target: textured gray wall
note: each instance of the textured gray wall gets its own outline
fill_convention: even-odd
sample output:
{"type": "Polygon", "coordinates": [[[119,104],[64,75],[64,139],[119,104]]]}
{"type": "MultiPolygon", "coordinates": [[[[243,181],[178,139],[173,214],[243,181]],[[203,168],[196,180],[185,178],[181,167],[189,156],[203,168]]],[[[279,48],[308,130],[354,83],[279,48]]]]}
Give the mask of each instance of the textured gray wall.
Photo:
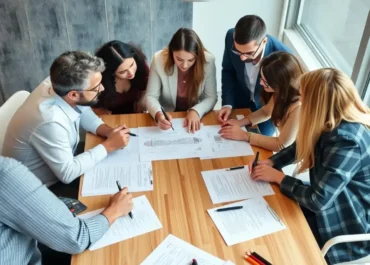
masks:
{"type": "Polygon", "coordinates": [[[134,42],[141,46],[150,63],[153,53],[167,45],[175,31],[181,27],[192,27],[193,4],[184,2],[180,0],[0,0],[0,105],[13,94],[17,91],[22,90],[32,91],[48,74],[49,67],[54,59],[60,54],[68,50],[83,50],[93,52],[105,42],[115,39],[127,42],[134,42]]]}

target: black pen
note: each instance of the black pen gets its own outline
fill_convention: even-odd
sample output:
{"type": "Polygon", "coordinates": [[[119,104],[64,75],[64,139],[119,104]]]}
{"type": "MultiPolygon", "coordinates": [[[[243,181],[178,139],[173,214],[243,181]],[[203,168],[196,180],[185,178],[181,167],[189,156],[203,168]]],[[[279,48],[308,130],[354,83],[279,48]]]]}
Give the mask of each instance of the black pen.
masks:
{"type": "Polygon", "coordinates": [[[226,171],[230,171],[235,170],[242,169],[245,167],[243,166],[239,166],[235,167],[232,167],[228,169],[226,169],[226,171]]]}
{"type": "Polygon", "coordinates": [[[198,265],[197,261],[195,260],[197,259],[193,259],[191,265],[198,265]]]}
{"type": "Polygon", "coordinates": [[[220,208],[215,211],[220,212],[226,211],[235,210],[241,209],[244,207],[242,206],[234,206],[232,207],[220,208]]]}
{"type": "Polygon", "coordinates": [[[138,135],[130,132],[126,133],[129,134],[129,135],[134,137],[138,137],[138,135]]]}
{"type": "MultiPolygon", "coordinates": [[[[120,184],[118,180],[117,179],[116,183],[118,187],[119,191],[123,190],[122,189],[120,184]]],[[[132,220],[133,218],[132,212],[129,212],[129,215],[132,220]]]]}
{"type": "Polygon", "coordinates": [[[252,165],[252,171],[256,165],[257,167],[257,164],[259,156],[259,152],[257,151],[255,159],[252,165]]]}
{"type": "MultiPolygon", "coordinates": [[[[163,107],[161,107],[162,112],[164,115],[166,120],[170,122],[169,118],[163,107]]],[[[171,122],[171,127],[174,132],[174,129],[171,122]]]]}

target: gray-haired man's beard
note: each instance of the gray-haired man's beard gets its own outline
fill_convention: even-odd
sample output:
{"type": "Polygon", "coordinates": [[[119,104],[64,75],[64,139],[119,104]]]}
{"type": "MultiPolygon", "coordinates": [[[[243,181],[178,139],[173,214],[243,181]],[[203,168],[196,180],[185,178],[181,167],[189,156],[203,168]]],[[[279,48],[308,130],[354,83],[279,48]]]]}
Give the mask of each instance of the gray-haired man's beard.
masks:
{"type": "Polygon", "coordinates": [[[92,107],[96,105],[98,103],[100,94],[102,93],[100,92],[93,100],[89,101],[86,100],[86,98],[84,98],[79,102],[77,102],[77,105],[82,106],[88,106],[92,107]]]}

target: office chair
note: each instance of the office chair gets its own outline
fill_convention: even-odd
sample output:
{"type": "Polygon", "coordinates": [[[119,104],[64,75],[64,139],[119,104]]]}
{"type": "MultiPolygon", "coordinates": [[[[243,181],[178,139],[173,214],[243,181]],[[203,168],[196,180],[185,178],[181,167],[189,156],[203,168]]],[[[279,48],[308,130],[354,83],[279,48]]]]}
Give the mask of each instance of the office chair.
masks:
{"type": "Polygon", "coordinates": [[[27,91],[23,91],[23,90],[17,92],[10,97],[0,108],[0,125],[1,123],[0,132],[0,155],[1,153],[4,139],[7,128],[10,121],[13,116],[18,109],[24,102],[29,95],[30,93],[27,91]]]}

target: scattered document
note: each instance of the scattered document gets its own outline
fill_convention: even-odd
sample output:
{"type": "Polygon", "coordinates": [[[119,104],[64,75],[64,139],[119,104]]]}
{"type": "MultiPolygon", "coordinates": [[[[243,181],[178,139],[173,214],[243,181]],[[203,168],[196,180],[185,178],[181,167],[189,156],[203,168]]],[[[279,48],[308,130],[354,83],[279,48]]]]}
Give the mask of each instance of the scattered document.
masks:
{"type": "Polygon", "coordinates": [[[279,231],[284,230],[286,227],[275,212],[262,197],[255,198],[208,210],[210,216],[214,222],[220,233],[228,246],[260,237],[279,231]],[[230,207],[232,206],[243,206],[242,209],[228,211],[218,212],[216,210],[221,208],[230,207]]]}
{"type": "MultiPolygon", "coordinates": [[[[162,225],[145,195],[139,197],[133,198],[134,207],[132,211],[133,219],[128,216],[118,218],[110,227],[108,231],[102,236],[102,238],[89,247],[90,250],[95,250],[118,242],[137,236],[162,228],[162,225]]],[[[103,208],[98,210],[94,211],[78,216],[78,217],[82,219],[86,219],[99,214],[104,210],[103,208]]]]}
{"type": "Polygon", "coordinates": [[[224,169],[206,171],[202,171],[201,173],[212,201],[214,204],[227,202],[246,199],[254,197],[257,197],[275,194],[269,182],[261,182],[252,180],[250,176],[248,166],[244,166],[244,168],[234,170],[224,169]]]}
{"type": "Polygon", "coordinates": [[[138,127],[139,139],[139,143],[140,161],[147,161],[164,160],[179,159],[199,157],[202,155],[211,155],[211,147],[206,143],[206,139],[203,128],[195,133],[188,133],[182,125],[184,119],[173,119],[172,122],[174,129],[162,130],[158,126],[146,127],[138,127]]]}
{"type": "Polygon", "coordinates": [[[99,164],[90,171],[85,174],[83,182],[82,193],[81,191],[82,196],[91,196],[109,194],[114,194],[118,192],[118,188],[116,182],[118,180],[123,188],[127,187],[130,192],[136,192],[153,190],[153,179],[152,166],[151,162],[133,162],[129,163],[122,162],[118,163],[107,163],[99,164]]]}
{"type": "Polygon", "coordinates": [[[140,265],[187,265],[191,264],[192,260],[196,258],[198,265],[231,265],[234,263],[230,262],[226,263],[222,260],[182,240],[170,234],[166,238],[140,265]]]}
{"type": "Polygon", "coordinates": [[[201,129],[205,132],[207,138],[206,142],[207,141],[211,147],[212,151],[212,155],[203,155],[199,157],[202,159],[207,159],[220,158],[231,157],[244,156],[255,155],[251,146],[248,142],[242,141],[233,140],[222,138],[218,131],[222,130],[220,125],[213,125],[211,126],[205,126],[201,129]]]}

